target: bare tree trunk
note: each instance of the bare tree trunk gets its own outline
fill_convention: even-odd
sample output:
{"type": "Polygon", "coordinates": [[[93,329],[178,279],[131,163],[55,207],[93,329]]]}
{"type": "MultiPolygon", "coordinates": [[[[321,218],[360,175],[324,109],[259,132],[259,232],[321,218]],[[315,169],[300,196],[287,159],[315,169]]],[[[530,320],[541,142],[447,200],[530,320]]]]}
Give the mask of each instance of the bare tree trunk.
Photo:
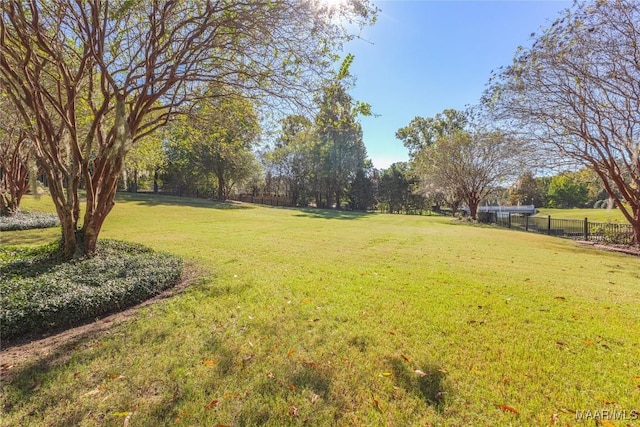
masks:
{"type": "Polygon", "coordinates": [[[633,210],[634,214],[633,221],[631,222],[633,233],[632,244],[639,245],[640,245],[640,204],[636,206],[635,206],[633,210]]]}

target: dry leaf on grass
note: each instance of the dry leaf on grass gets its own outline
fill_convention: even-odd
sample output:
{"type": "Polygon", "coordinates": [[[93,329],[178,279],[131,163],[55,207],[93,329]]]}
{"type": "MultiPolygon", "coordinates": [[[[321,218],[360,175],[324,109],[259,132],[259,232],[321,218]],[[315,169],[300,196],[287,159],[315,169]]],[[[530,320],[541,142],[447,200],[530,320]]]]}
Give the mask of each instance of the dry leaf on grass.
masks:
{"type": "Polygon", "coordinates": [[[518,415],[520,414],[518,410],[508,405],[502,404],[498,405],[496,405],[498,408],[505,412],[514,413],[512,414],[518,415]]]}

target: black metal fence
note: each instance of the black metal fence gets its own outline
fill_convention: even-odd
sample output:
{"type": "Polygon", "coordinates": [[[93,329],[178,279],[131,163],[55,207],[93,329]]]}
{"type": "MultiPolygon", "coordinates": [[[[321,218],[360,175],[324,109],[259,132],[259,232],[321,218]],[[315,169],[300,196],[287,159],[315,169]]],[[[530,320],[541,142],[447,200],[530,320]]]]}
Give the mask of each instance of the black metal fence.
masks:
{"type": "Polygon", "coordinates": [[[633,231],[630,224],[616,223],[590,222],[587,217],[582,220],[574,219],[557,219],[550,216],[544,217],[538,217],[516,214],[501,214],[491,213],[486,216],[487,221],[502,227],[519,230],[579,240],[594,241],[617,244],[631,244],[633,237],[633,231]]]}

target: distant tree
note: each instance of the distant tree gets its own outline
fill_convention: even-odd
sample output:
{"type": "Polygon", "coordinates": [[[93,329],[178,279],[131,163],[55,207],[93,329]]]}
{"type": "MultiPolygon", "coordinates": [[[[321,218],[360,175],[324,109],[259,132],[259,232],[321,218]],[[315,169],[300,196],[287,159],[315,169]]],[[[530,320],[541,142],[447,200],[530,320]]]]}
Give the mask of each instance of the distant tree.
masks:
{"type": "Polygon", "coordinates": [[[358,115],[371,115],[370,106],[356,101],[348,94],[345,80],[349,64],[352,59],[348,57],[336,79],[325,86],[319,101],[319,111],[315,118],[315,131],[324,154],[322,176],[323,186],[326,192],[324,200],[328,206],[334,205],[337,210],[341,207],[341,203],[345,197],[350,182],[354,179],[357,172],[364,167],[366,156],[366,150],[363,140],[363,134],[361,126],[357,119],[358,115]]]}
{"type": "Polygon", "coordinates": [[[407,206],[408,200],[412,189],[410,184],[409,169],[407,162],[398,162],[390,165],[390,167],[383,171],[380,177],[378,196],[379,200],[383,207],[390,213],[401,213],[407,206]]]}
{"type": "Polygon", "coordinates": [[[64,256],[69,257],[95,253],[97,240],[104,221],[114,205],[115,192],[126,154],[140,140],[173,119],[178,110],[201,96],[201,87],[204,82],[230,86],[248,96],[261,98],[275,106],[283,102],[289,105],[309,105],[318,82],[330,75],[334,54],[351,37],[346,25],[370,23],[376,11],[367,1],[350,1],[338,9],[317,1],[301,2],[296,0],[214,1],[207,0],[134,2],[127,0],[71,0],[29,1],[9,0],[0,2],[0,82],[17,110],[40,163],[46,174],[50,192],[62,225],[64,256]],[[80,199],[78,191],[81,181],[85,186],[84,220],[80,222],[80,199]],[[79,122],[77,112],[80,105],[91,113],[87,122],[79,122]]]}
{"type": "Polygon", "coordinates": [[[546,190],[543,194],[538,187],[538,182],[531,172],[526,172],[518,177],[516,182],[509,192],[509,202],[513,205],[533,205],[537,207],[542,207],[545,200],[546,190]]]}
{"type": "Polygon", "coordinates": [[[585,207],[588,201],[588,187],[584,184],[577,181],[566,175],[557,175],[552,178],[550,182],[547,195],[548,201],[548,207],[555,208],[564,208],[585,207]]]}
{"type": "Polygon", "coordinates": [[[313,152],[316,148],[317,139],[314,130],[312,120],[300,115],[292,115],[282,119],[280,133],[272,150],[267,153],[267,160],[270,166],[272,178],[284,183],[287,195],[294,206],[302,205],[306,206],[312,195],[311,184],[315,177],[315,172],[318,166],[313,161],[313,152]]]}
{"type": "Polygon", "coordinates": [[[362,211],[366,211],[374,207],[375,201],[373,174],[373,168],[370,164],[368,168],[362,168],[357,171],[355,176],[349,187],[349,205],[352,210],[362,211]]]}
{"type": "Polygon", "coordinates": [[[442,137],[433,145],[422,150],[416,161],[416,167],[421,179],[435,190],[447,194],[454,200],[462,200],[469,208],[471,217],[475,220],[479,203],[488,196],[503,182],[513,179],[519,171],[520,167],[517,161],[519,157],[518,146],[508,137],[500,132],[472,131],[458,131],[449,135],[442,137]]]}
{"type": "Polygon", "coordinates": [[[141,173],[145,173],[154,177],[154,192],[158,192],[157,181],[157,175],[158,171],[165,162],[165,152],[162,143],[162,133],[157,132],[142,139],[135,145],[131,149],[126,155],[123,170],[126,191],[137,192],[139,184],[138,181],[141,173]]]}
{"type": "Polygon", "coordinates": [[[434,144],[438,139],[452,134],[465,128],[469,121],[466,113],[452,109],[445,109],[442,113],[438,113],[433,117],[425,118],[418,116],[413,119],[407,126],[399,129],[396,133],[396,138],[400,139],[409,151],[411,157],[415,157],[421,150],[434,144]]]}
{"type": "Polygon", "coordinates": [[[194,133],[191,138],[193,147],[194,166],[204,174],[213,173],[217,181],[217,198],[222,201],[227,198],[234,184],[248,178],[257,166],[256,160],[252,152],[260,133],[260,129],[257,116],[251,102],[241,97],[221,96],[212,95],[191,111],[192,116],[188,130],[194,133]]]}
{"type": "Polygon", "coordinates": [[[569,160],[578,165],[591,168],[599,177],[604,187],[633,229],[633,243],[640,244],[640,92],[637,87],[640,76],[640,2],[633,0],[575,2],[574,10],[568,10],[538,37],[530,48],[519,50],[512,65],[494,77],[484,99],[502,122],[511,121],[514,128],[537,140],[549,149],[548,161],[554,159],[569,160]]]}

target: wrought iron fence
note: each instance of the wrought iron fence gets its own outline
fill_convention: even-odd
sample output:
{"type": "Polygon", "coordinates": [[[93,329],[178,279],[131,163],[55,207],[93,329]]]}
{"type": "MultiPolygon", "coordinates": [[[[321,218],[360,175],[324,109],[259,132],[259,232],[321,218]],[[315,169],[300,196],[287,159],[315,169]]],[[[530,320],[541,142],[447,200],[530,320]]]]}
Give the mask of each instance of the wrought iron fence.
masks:
{"type": "Polygon", "coordinates": [[[580,240],[595,241],[617,244],[631,244],[633,236],[633,231],[630,224],[616,223],[590,222],[587,217],[583,220],[571,219],[557,219],[550,216],[544,217],[537,217],[511,213],[500,215],[496,213],[491,213],[488,217],[489,222],[493,223],[499,226],[507,228],[580,240]]]}

